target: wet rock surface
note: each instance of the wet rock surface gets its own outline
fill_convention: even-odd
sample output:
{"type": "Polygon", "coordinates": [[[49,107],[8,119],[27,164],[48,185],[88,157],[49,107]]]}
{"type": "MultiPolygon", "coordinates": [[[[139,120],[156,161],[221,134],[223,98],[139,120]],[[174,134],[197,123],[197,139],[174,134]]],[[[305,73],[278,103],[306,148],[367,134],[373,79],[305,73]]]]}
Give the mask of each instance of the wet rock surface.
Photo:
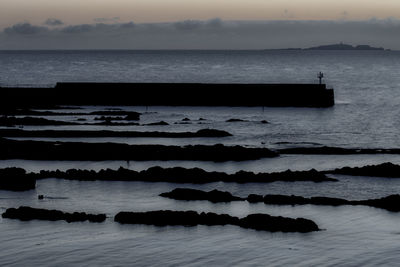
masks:
{"type": "Polygon", "coordinates": [[[330,171],[325,171],[328,173],[348,175],[355,176],[368,176],[379,177],[396,178],[400,178],[400,165],[392,164],[394,163],[386,162],[388,163],[384,163],[377,165],[369,165],[361,167],[346,167],[340,168],[330,171]]]}
{"type": "Polygon", "coordinates": [[[86,214],[85,212],[81,212],[67,213],[57,210],[40,209],[23,206],[17,208],[10,208],[5,211],[2,215],[3,218],[12,219],[18,219],[23,221],[38,220],[56,221],[63,220],[69,222],[67,223],[74,222],[82,222],[86,221],[99,223],[105,221],[107,215],[103,214],[86,214]]]}
{"type": "Polygon", "coordinates": [[[281,154],[307,154],[314,155],[312,154],[319,155],[340,155],[363,154],[400,154],[400,149],[398,148],[387,149],[361,148],[348,148],[334,147],[323,146],[319,147],[298,147],[281,149],[275,150],[281,154]]]}
{"type": "Polygon", "coordinates": [[[186,188],[178,188],[168,192],[160,194],[160,196],[178,200],[207,200],[215,203],[220,202],[242,201],[246,200],[250,203],[262,203],[270,205],[308,205],[306,204],[315,205],[331,206],[354,205],[360,205],[384,209],[388,211],[396,212],[400,212],[400,195],[392,195],[378,199],[356,200],[348,200],[339,198],[323,197],[312,197],[308,198],[300,196],[290,195],[261,195],[251,194],[246,198],[242,198],[235,196],[228,192],[224,192],[215,190],[208,192],[186,188]]]}
{"type": "Polygon", "coordinates": [[[243,228],[266,231],[273,232],[297,232],[306,233],[320,230],[315,222],[307,219],[301,218],[294,219],[290,218],[272,216],[265,214],[252,214],[240,219],[226,214],[204,213],[198,213],[194,211],[181,211],[159,210],[161,211],[137,212],[120,212],[115,216],[114,221],[124,224],[140,224],[160,226],[175,226],[179,225],[184,226],[190,226],[205,225],[209,226],[224,225],[235,225],[243,228]]]}
{"type": "Polygon", "coordinates": [[[133,131],[115,131],[101,130],[97,131],[85,130],[33,130],[35,131],[16,129],[0,129],[0,136],[7,137],[42,137],[44,138],[49,137],[54,138],[83,137],[139,137],[182,138],[209,137],[227,137],[232,135],[226,131],[213,129],[202,129],[195,132],[163,132],[153,131],[149,132],[133,131]]]}
{"type": "Polygon", "coordinates": [[[72,142],[55,142],[33,141],[18,141],[0,138],[0,159],[19,159],[42,160],[63,160],[86,161],[113,160],[135,160],[139,161],[156,160],[184,160],[221,162],[228,161],[237,161],[252,160],[278,156],[276,153],[266,148],[248,148],[241,146],[227,146],[220,144],[208,146],[206,145],[172,146],[156,145],[133,145],[113,143],[94,143],[72,142]]]}
{"type": "Polygon", "coordinates": [[[232,196],[232,194],[228,192],[218,191],[220,190],[214,190],[207,192],[199,190],[186,188],[178,188],[168,192],[160,194],[160,196],[177,200],[206,200],[210,201],[214,203],[223,202],[229,202],[234,201],[243,200],[242,198],[238,197],[232,196]]]}
{"type": "Polygon", "coordinates": [[[117,170],[108,169],[99,171],[70,169],[65,172],[58,171],[41,171],[37,174],[34,173],[28,174],[36,179],[55,178],[92,181],[94,180],[117,181],[133,181],[156,182],[189,183],[200,184],[216,182],[254,183],[268,183],[278,181],[294,182],[299,181],[325,182],[337,180],[325,176],[324,174],[315,173],[314,171],[294,172],[288,171],[280,173],[260,173],[256,174],[252,172],[247,172],[241,171],[233,174],[229,174],[222,172],[208,172],[199,168],[194,168],[188,169],[180,167],[169,168],[153,167],[139,172],[127,169],[121,167],[117,170]]]}
{"type": "Polygon", "coordinates": [[[27,175],[25,170],[21,168],[7,168],[3,169],[0,169],[0,190],[19,191],[25,191],[35,189],[36,185],[36,179],[31,176],[27,175]]]}

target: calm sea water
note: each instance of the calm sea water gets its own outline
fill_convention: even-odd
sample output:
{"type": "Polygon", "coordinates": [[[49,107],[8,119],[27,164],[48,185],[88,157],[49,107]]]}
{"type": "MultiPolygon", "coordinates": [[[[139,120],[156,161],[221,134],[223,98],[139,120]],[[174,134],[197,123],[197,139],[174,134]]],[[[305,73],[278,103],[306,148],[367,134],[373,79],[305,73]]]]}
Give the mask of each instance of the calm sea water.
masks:
{"type": "MultiPolygon", "coordinates": [[[[397,265],[400,260],[400,214],[367,207],[270,206],[243,202],[228,204],[212,204],[204,201],[182,202],[162,198],[157,195],[183,185],[163,183],[83,182],[50,179],[39,181],[36,190],[20,193],[0,191],[0,211],[22,205],[68,211],[105,212],[110,218],[103,224],[0,220],[0,265],[24,266],[28,265],[155,266],[205,266],[251,265],[272,266],[295,265],[303,266],[370,265],[397,265]],[[221,227],[172,227],[130,226],[113,223],[112,218],[119,211],[145,211],[159,209],[210,211],[240,216],[258,212],[291,217],[305,217],[313,220],[326,231],[307,234],[268,233],[242,229],[233,226],[221,227]],[[38,193],[52,198],[41,201],[37,200],[38,193]]],[[[204,128],[224,129],[235,135],[228,138],[203,138],[181,139],[145,138],[55,139],[50,140],[97,142],[120,142],[134,144],[163,144],[174,145],[223,143],[230,145],[238,144],[255,147],[265,146],[271,148],[326,145],[348,147],[400,147],[400,108],[400,53],[391,51],[132,51],[62,51],[18,52],[0,52],[0,84],[4,86],[52,86],[58,81],[165,82],[317,82],[316,75],[320,70],[325,73],[327,85],[335,89],[336,106],[325,109],[293,108],[117,107],[142,112],[141,122],[145,123],[163,120],[171,124],[167,126],[143,126],[111,127],[97,126],[39,127],[64,129],[102,129],[148,131],[193,131],[204,128]],[[229,118],[240,118],[246,122],[226,123],[229,118]],[[187,117],[191,120],[191,124],[177,124],[187,117]],[[260,120],[268,120],[270,124],[261,124],[260,120]]],[[[14,160],[0,161],[0,167],[19,166],[28,170],[81,168],[86,169],[117,168],[124,167],[140,171],[154,165],[194,167],[227,172],[246,170],[258,172],[317,169],[322,170],[345,166],[360,166],[385,162],[400,163],[400,155],[356,155],[342,156],[284,155],[278,158],[236,163],[232,162],[216,163],[171,161],[166,162],[127,162],[117,161],[93,162],[55,162],[14,160]]],[[[269,193],[341,197],[349,199],[375,198],[400,193],[400,180],[369,177],[336,176],[340,181],[336,183],[273,183],[265,185],[251,184],[242,185],[219,183],[183,186],[205,190],[219,189],[243,196],[251,193],[264,194],[269,193]]],[[[106,107],[84,107],[83,111],[99,110],[106,107]]],[[[60,120],[76,120],[76,117],[62,116],[60,120]]],[[[38,127],[23,127],[27,129],[38,129],[38,127]]],[[[94,117],[86,116],[89,121],[94,117]]]]}

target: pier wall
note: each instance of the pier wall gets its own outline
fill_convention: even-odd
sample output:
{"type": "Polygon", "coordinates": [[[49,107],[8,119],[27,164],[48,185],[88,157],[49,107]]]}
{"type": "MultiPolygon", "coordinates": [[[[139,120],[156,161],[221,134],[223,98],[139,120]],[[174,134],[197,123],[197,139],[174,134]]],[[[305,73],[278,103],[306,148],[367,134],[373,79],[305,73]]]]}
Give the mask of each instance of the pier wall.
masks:
{"type": "Polygon", "coordinates": [[[189,83],[58,83],[54,88],[1,88],[1,105],[16,106],[77,105],[118,105],[163,106],[260,106],[283,107],[330,107],[334,105],[334,94],[333,89],[327,89],[325,84],[211,84],[189,83]]]}

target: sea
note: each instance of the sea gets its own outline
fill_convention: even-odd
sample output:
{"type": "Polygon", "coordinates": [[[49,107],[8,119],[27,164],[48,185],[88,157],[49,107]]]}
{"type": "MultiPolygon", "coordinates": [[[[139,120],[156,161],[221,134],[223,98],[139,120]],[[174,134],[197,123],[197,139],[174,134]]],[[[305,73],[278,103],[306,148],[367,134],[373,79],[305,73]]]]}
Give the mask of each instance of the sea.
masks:
{"type": "MultiPolygon", "coordinates": [[[[159,194],[180,187],[207,190],[217,189],[245,197],[250,193],[337,197],[352,200],[378,198],[400,193],[400,179],[330,175],[340,181],[323,183],[303,182],[277,182],[266,184],[211,183],[202,185],[163,183],[98,181],[71,181],[56,179],[39,180],[35,190],[23,192],[0,191],[0,212],[23,205],[32,207],[107,214],[106,223],[32,221],[26,222],[0,218],[0,266],[349,266],[398,266],[400,261],[400,214],[365,206],[280,206],[239,202],[213,204],[206,201],[179,201],[160,197],[159,194]],[[244,229],[234,226],[161,227],[141,225],[121,225],[112,221],[118,211],[146,211],[167,209],[203,211],[242,217],[256,212],[295,218],[302,217],[315,221],[323,231],[308,233],[274,233],[244,229]],[[37,200],[39,194],[46,196],[44,200],[37,200]]],[[[0,51],[0,87],[52,87],[58,82],[171,82],[228,83],[318,83],[317,73],[324,72],[323,82],[335,90],[335,106],[327,108],[215,107],[142,107],[120,106],[110,108],[141,112],[141,123],[164,121],[170,125],[162,126],[22,126],[27,130],[52,129],[161,131],[182,132],[209,128],[229,131],[234,136],[221,138],[28,138],[37,140],[179,145],[200,144],[212,145],[218,143],[251,147],[281,148],[331,146],[347,148],[400,148],[400,51],[309,51],[293,50],[245,51],[116,51],[85,50],[81,51],[0,51]],[[238,122],[226,122],[231,118],[243,120],[238,122]]],[[[271,172],[289,170],[327,170],[347,166],[362,166],[390,162],[400,165],[400,155],[282,155],[276,158],[237,162],[169,161],[93,161],[89,162],[59,161],[0,160],[0,168],[21,167],[30,172],[45,170],[66,170],[72,168],[96,170],[122,167],[134,170],[143,170],[153,166],[172,167],[178,166],[233,173],[238,171],[271,172]]],[[[87,112],[110,109],[99,105],[78,107],[65,107],[64,112],[87,112]]],[[[76,121],[76,116],[57,116],[57,120],[76,121]]],[[[188,87],[186,98],[196,98],[188,87]]],[[[95,117],[87,114],[86,119],[91,122],[95,117]]]]}

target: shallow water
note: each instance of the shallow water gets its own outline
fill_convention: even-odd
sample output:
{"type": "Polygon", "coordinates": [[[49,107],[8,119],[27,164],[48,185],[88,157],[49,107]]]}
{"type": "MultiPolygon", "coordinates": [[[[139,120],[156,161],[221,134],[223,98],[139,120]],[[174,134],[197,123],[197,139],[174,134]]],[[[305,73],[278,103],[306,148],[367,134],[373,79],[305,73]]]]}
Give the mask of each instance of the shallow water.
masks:
{"type": "MultiPolygon", "coordinates": [[[[205,190],[220,189],[243,197],[251,193],[311,196],[326,196],[353,199],[377,198],[400,193],[400,179],[330,175],[340,180],[338,182],[318,183],[309,182],[256,184],[214,183],[202,185],[134,182],[85,182],[50,179],[38,181],[36,190],[21,193],[0,191],[0,213],[7,208],[25,205],[34,207],[108,214],[107,222],[99,224],[33,221],[25,222],[0,218],[0,265],[16,266],[43,265],[137,266],[228,266],[232,265],[305,266],[375,266],[379,265],[396,266],[400,260],[400,214],[369,207],[357,206],[328,207],[311,205],[299,206],[278,206],[240,202],[214,204],[204,201],[185,202],[162,198],[157,195],[180,186],[205,190]],[[146,211],[160,209],[208,211],[242,217],[252,212],[291,217],[302,217],[314,220],[324,231],[306,234],[265,232],[242,229],[234,226],[160,227],[137,225],[121,225],[113,222],[113,216],[120,211],[146,211]],[[37,200],[38,194],[46,195],[44,200],[37,200]]],[[[142,112],[140,123],[167,121],[169,126],[27,126],[23,129],[73,129],[159,131],[195,131],[205,128],[226,130],[235,136],[226,138],[80,138],[35,139],[44,140],[178,145],[222,143],[228,145],[277,148],[325,145],[343,147],[378,148],[400,148],[399,74],[400,56],[399,52],[248,52],[128,52],[43,52],[0,52],[0,75],[2,84],[15,85],[52,84],[59,81],[251,82],[289,82],[311,82],[320,70],[324,71],[328,84],[335,88],[336,104],[333,108],[321,109],[294,108],[172,107],[114,107],[142,112]],[[244,122],[226,123],[230,118],[248,120],[244,122]],[[177,124],[187,117],[192,124],[177,124]],[[42,66],[53,66],[51,72],[42,66]],[[270,124],[261,124],[260,120],[267,120],[270,124]]],[[[97,162],[1,160],[0,168],[15,166],[31,171],[77,168],[94,170],[123,167],[135,170],[142,170],[154,166],[170,167],[179,166],[232,173],[241,170],[264,172],[317,169],[325,170],[346,166],[359,166],[389,162],[400,164],[400,155],[282,155],[278,157],[252,161],[219,163],[186,161],[146,162],[103,161],[97,162]]],[[[61,112],[89,112],[107,108],[98,106],[76,110],[66,109],[61,112]]],[[[77,116],[44,116],[49,119],[76,121],[77,116]]],[[[95,116],[82,116],[92,123],[95,116]]]]}

